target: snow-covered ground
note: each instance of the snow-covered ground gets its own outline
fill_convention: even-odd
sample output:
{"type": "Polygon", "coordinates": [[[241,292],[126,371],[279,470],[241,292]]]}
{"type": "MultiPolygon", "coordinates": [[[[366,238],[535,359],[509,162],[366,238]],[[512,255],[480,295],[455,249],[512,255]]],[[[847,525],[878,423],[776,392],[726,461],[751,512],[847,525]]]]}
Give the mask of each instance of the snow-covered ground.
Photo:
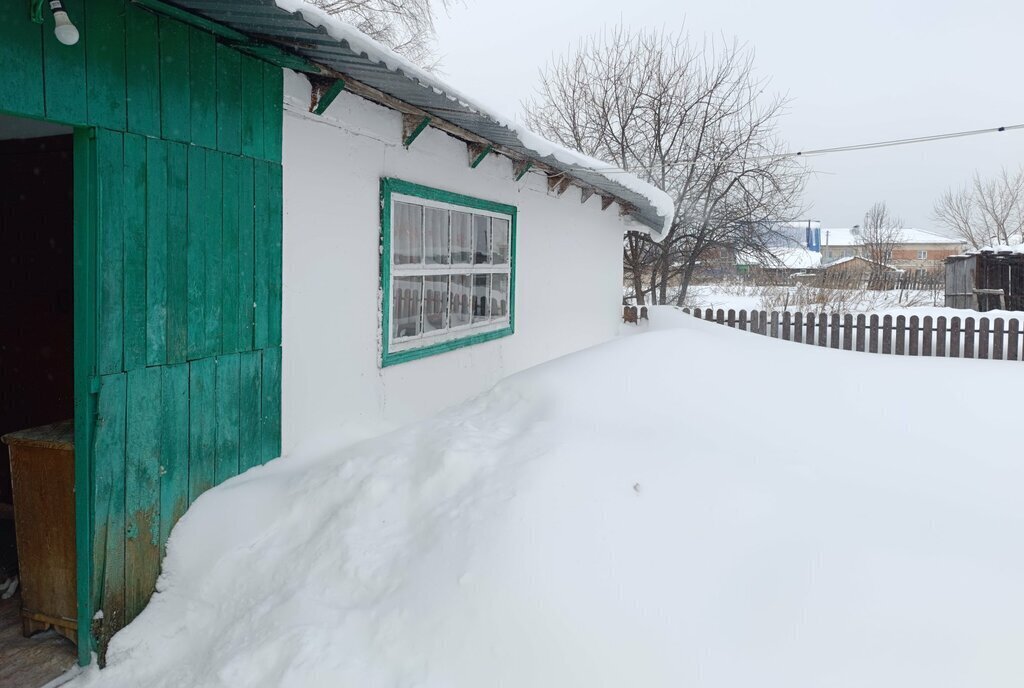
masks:
{"type": "Polygon", "coordinates": [[[930,308],[943,307],[944,295],[941,291],[897,290],[882,291],[862,289],[821,288],[810,286],[758,286],[739,283],[693,285],[688,289],[686,303],[688,307],[723,309],[834,312],[894,312],[901,309],[930,308]]]}
{"type": "Polygon", "coordinates": [[[999,688],[1024,685],[1024,549],[1019,545],[1024,518],[1018,399],[1024,376],[1021,364],[871,355],[807,347],[751,335],[658,307],[646,332],[566,357],[506,379],[490,392],[425,422],[321,456],[292,457],[249,472],[202,496],[173,531],[158,594],[139,618],[113,639],[106,670],[89,669],[71,685],[120,687],[597,688],[999,688]],[[826,369],[828,385],[800,385],[799,380],[826,369]],[[965,403],[964,389],[985,401],[965,403]]]}

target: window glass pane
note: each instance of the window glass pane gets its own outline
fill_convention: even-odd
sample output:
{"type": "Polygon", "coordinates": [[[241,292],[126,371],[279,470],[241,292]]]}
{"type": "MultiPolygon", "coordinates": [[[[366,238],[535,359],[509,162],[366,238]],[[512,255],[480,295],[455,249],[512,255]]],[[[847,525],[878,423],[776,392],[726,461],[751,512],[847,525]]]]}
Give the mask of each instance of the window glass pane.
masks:
{"type": "Polygon", "coordinates": [[[424,255],[426,264],[447,264],[449,261],[448,210],[429,207],[424,207],[424,223],[425,227],[424,236],[425,249],[424,255]]]}
{"type": "Polygon", "coordinates": [[[464,212],[451,211],[451,252],[453,264],[470,264],[472,260],[472,215],[464,212]]]}
{"type": "Polygon", "coordinates": [[[491,317],[495,319],[502,319],[508,316],[509,280],[508,275],[502,274],[495,274],[492,276],[491,297],[491,317]]]}
{"type": "Polygon", "coordinates": [[[473,323],[477,322],[487,320],[489,316],[489,300],[490,274],[473,275],[473,323]]]}
{"type": "Polygon", "coordinates": [[[509,260],[509,221],[504,219],[492,218],[491,222],[492,236],[492,262],[495,264],[507,264],[509,260]]]}
{"type": "Polygon", "coordinates": [[[475,215],[473,218],[474,242],[474,264],[485,264],[490,262],[490,217],[475,215]]]}
{"type": "Polygon", "coordinates": [[[469,324],[471,320],[471,312],[470,305],[472,284],[470,275],[451,275],[451,294],[450,327],[456,327],[469,324]]]}
{"type": "Polygon", "coordinates": [[[394,279],[392,293],[393,302],[392,315],[392,338],[396,339],[418,335],[420,331],[421,295],[423,283],[423,277],[402,277],[394,279]]]}
{"type": "Polygon", "coordinates": [[[422,228],[423,218],[421,206],[396,201],[394,208],[394,216],[392,220],[392,236],[394,259],[394,264],[422,263],[422,228]]]}
{"type": "Polygon", "coordinates": [[[424,289],[424,310],[423,331],[427,333],[447,328],[448,296],[448,275],[441,276],[430,276],[425,278],[424,289]]]}

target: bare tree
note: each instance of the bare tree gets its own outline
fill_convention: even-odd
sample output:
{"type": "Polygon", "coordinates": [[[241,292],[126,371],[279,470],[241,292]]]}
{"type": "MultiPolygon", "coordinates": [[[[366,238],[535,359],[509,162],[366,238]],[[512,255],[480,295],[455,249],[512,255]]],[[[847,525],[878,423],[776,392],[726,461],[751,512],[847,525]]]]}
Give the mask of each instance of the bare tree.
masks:
{"type": "Polygon", "coordinates": [[[794,218],[805,171],[785,154],[777,133],[777,121],[785,106],[784,98],[765,95],[766,83],[754,73],[752,51],[736,43],[710,39],[695,45],[686,34],[651,31],[632,32],[621,26],[581,41],[575,49],[545,66],[535,98],[523,104],[529,127],[566,146],[609,161],[668,192],[675,202],[676,218],[660,244],[640,232],[628,232],[623,246],[626,279],[641,304],[649,293],[654,303],[666,303],[670,284],[680,285],[674,301],[681,304],[697,267],[706,261],[731,261],[737,252],[771,262],[777,222],[794,218]]]}
{"type": "Polygon", "coordinates": [[[427,69],[437,68],[437,62],[434,53],[435,26],[434,19],[437,9],[446,10],[457,0],[316,0],[316,4],[329,13],[337,15],[367,35],[427,69]]]}
{"type": "Polygon", "coordinates": [[[873,204],[864,216],[863,223],[858,232],[857,238],[862,256],[872,262],[871,273],[880,273],[888,271],[888,266],[892,259],[894,249],[903,242],[901,227],[902,221],[898,218],[891,215],[884,200],[873,204]]]}
{"type": "Polygon", "coordinates": [[[970,183],[958,189],[949,189],[941,195],[934,206],[933,215],[935,220],[977,249],[994,244],[1015,244],[1024,243],[1024,165],[1015,172],[1011,172],[1004,168],[996,177],[985,179],[976,171],[970,183]]]}

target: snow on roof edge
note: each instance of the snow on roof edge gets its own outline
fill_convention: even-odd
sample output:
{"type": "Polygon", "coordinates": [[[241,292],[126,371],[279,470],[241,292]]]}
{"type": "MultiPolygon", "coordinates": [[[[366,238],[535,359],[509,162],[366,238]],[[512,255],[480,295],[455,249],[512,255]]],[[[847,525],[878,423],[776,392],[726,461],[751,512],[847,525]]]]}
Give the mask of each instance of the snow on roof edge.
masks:
{"type": "Polygon", "coordinates": [[[464,94],[342,20],[305,0],[275,0],[276,5],[283,10],[299,14],[311,25],[324,28],[332,38],[347,43],[350,49],[384,65],[391,71],[399,73],[445,97],[490,119],[514,133],[522,145],[540,158],[552,157],[564,164],[578,167],[597,174],[647,199],[663,222],[660,234],[643,226],[655,241],[661,240],[667,233],[674,219],[675,209],[672,199],[663,191],[634,175],[615,166],[552,142],[531,131],[515,119],[464,94]]]}

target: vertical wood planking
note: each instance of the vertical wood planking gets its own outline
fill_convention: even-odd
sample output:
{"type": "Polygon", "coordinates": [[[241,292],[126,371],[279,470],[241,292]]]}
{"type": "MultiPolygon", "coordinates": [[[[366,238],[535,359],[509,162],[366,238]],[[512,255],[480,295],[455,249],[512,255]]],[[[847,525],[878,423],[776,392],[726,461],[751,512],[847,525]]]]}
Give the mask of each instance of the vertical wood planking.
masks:
{"type": "Polygon", "coordinates": [[[161,108],[159,68],[159,40],[158,21],[157,16],[127,3],[126,63],[127,115],[128,131],[149,136],[159,136],[161,131],[160,115],[161,108]]]}
{"type": "Polygon", "coordinates": [[[748,330],[748,314],[746,310],[741,310],[738,315],[738,325],[739,329],[746,331],[748,330]]]}
{"type": "Polygon", "coordinates": [[[782,313],[782,334],[781,338],[786,341],[792,340],[791,328],[792,326],[792,314],[787,310],[782,313]]]}
{"type": "Polygon", "coordinates": [[[933,340],[935,330],[932,316],[924,316],[922,323],[922,334],[921,355],[928,357],[933,356],[934,344],[933,340]]]}
{"type": "Polygon", "coordinates": [[[806,316],[806,330],[805,343],[813,346],[815,343],[815,326],[816,316],[812,313],[808,313],[806,316]]]}
{"type": "Polygon", "coordinates": [[[848,351],[853,349],[853,318],[851,314],[848,313],[843,316],[843,341],[842,348],[848,351]]]}
{"type": "Polygon", "coordinates": [[[1020,321],[1016,318],[1010,318],[1008,326],[1008,335],[1006,359],[1015,361],[1019,360],[1020,350],[1020,321]]]}
{"type": "Polygon", "coordinates": [[[866,318],[864,314],[858,314],[856,320],[856,332],[855,351],[862,352],[866,351],[866,318]]]}
{"type": "Polygon", "coordinates": [[[189,30],[187,26],[176,21],[161,17],[158,21],[160,58],[159,76],[160,92],[161,133],[164,139],[186,143],[190,142],[191,134],[190,109],[191,96],[190,91],[190,68],[189,59],[190,51],[189,30]]]}
{"type": "Polygon", "coordinates": [[[110,637],[124,625],[125,587],[125,456],[126,434],[126,377],[123,373],[101,377],[98,396],[94,438],[93,471],[93,537],[94,577],[92,585],[93,609],[102,612],[98,637],[98,650],[102,656],[110,637]]]}
{"type": "Polygon", "coordinates": [[[99,128],[96,133],[96,149],[99,198],[98,203],[98,253],[99,271],[98,328],[98,373],[105,374],[123,371],[123,355],[124,239],[124,157],[122,133],[99,128]]]}
{"type": "Polygon", "coordinates": [[[797,343],[803,343],[803,315],[800,311],[794,314],[794,332],[793,341],[797,343]]]}
{"type": "Polygon", "coordinates": [[[91,124],[123,132],[126,128],[126,102],[125,3],[120,0],[89,0],[85,20],[84,36],[85,40],[88,118],[91,124]]]}
{"type": "Polygon", "coordinates": [[[974,358],[975,354],[975,320],[971,317],[965,318],[963,333],[964,342],[963,340],[962,353],[965,358],[974,358]]]}
{"type": "Polygon", "coordinates": [[[262,398],[261,382],[262,370],[262,354],[258,351],[249,351],[239,355],[239,472],[243,472],[249,468],[262,463],[262,437],[261,432],[262,420],[261,416],[262,398]]]}
{"type": "Polygon", "coordinates": [[[770,318],[770,328],[769,333],[772,338],[779,338],[779,313],[776,311],[772,311],[770,318]]]}
{"type": "MultiPolygon", "coordinates": [[[[146,243],[145,247],[146,273],[146,361],[148,365],[164,365],[168,359],[167,297],[168,257],[168,168],[167,145],[161,139],[147,138],[147,158],[145,192],[146,196],[146,243]]],[[[180,230],[180,225],[174,225],[173,231],[180,230]]]]}
{"type": "Polygon", "coordinates": [[[0,103],[3,109],[15,114],[38,117],[44,115],[43,28],[30,20],[28,3],[14,0],[0,1],[0,103]]]}
{"type": "Polygon", "coordinates": [[[206,189],[205,210],[206,214],[204,263],[205,277],[204,310],[203,314],[204,330],[202,351],[204,356],[213,356],[220,353],[222,316],[223,246],[222,222],[223,216],[223,160],[225,156],[215,151],[208,151],[206,158],[206,189]]]}
{"type": "Polygon", "coordinates": [[[994,322],[993,335],[992,358],[995,360],[1004,360],[1005,354],[1005,347],[1004,343],[1005,333],[1005,324],[1003,318],[996,318],[994,322]]]}
{"type": "Polygon", "coordinates": [[[282,323],[283,259],[282,251],[283,237],[283,201],[282,168],[281,164],[271,164],[269,172],[269,222],[270,266],[268,342],[271,346],[280,346],[282,341],[282,323]]]}
{"type": "Polygon", "coordinates": [[[832,313],[830,319],[830,347],[834,349],[841,349],[841,321],[839,313],[832,313]]]}
{"type": "Polygon", "coordinates": [[[906,351],[906,317],[903,315],[898,315],[896,319],[895,346],[895,355],[904,355],[906,351]]]}
{"type": "Polygon", "coordinates": [[[255,287],[254,283],[255,259],[254,165],[251,159],[243,158],[239,161],[238,194],[238,302],[236,309],[238,320],[235,351],[249,351],[253,349],[255,287]]]}
{"type": "MultiPolygon", "coordinates": [[[[70,124],[83,124],[88,122],[85,44],[84,38],[71,47],[59,43],[53,31],[43,28],[43,61],[46,73],[44,81],[46,112],[47,119],[70,124]]],[[[85,9],[82,0],[64,0],[64,5],[72,18],[84,19],[85,9]]],[[[0,47],[0,63],[8,68],[0,71],[0,80],[9,75],[3,72],[18,72],[19,68],[9,68],[13,63],[2,56],[4,48],[0,47]]],[[[0,101],[7,107],[8,100],[0,86],[0,101]]],[[[14,3],[1,3],[6,5],[13,4],[21,9],[22,5],[14,3]]],[[[0,22],[7,26],[11,26],[0,17],[0,22]]],[[[0,45],[7,41],[5,37],[0,39],[0,45]]]]}
{"type": "Polygon", "coordinates": [[[190,504],[204,492],[215,485],[216,431],[216,371],[217,367],[215,358],[203,358],[189,363],[189,430],[188,495],[190,504]]]}
{"type": "Polygon", "coordinates": [[[270,185],[268,163],[257,161],[254,164],[254,235],[255,243],[254,270],[254,348],[261,349],[269,345],[270,277],[271,279],[270,234],[271,230],[269,204],[268,200],[270,185]]]}
{"type": "Polygon", "coordinates": [[[872,314],[870,318],[869,331],[869,352],[874,353],[879,353],[879,318],[877,314],[872,314]]]}
{"type": "Polygon", "coordinates": [[[918,316],[915,315],[910,317],[909,322],[909,340],[908,355],[913,356],[917,356],[919,352],[919,337],[920,329],[918,316]]]}
{"type": "Polygon", "coordinates": [[[281,348],[273,347],[263,350],[261,379],[262,383],[261,418],[261,461],[264,463],[275,458],[280,455],[281,432],[281,348]]]}
{"type": "Polygon", "coordinates": [[[954,317],[950,319],[950,328],[948,352],[950,357],[959,358],[961,351],[961,322],[959,317],[954,317]]]}
{"type": "Polygon", "coordinates": [[[214,36],[196,28],[188,29],[189,52],[189,107],[191,134],[190,139],[192,143],[212,149],[217,147],[217,86],[216,43],[214,36]]]}
{"type": "Polygon", "coordinates": [[[173,525],[184,513],[189,503],[189,364],[162,366],[162,407],[160,493],[160,510],[159,543],[161,554],[165,553],[165,546],[173,525]]]}
{"type": "Polygon", "coordinates": [[[147,361],[146,325],[147,321],[147,240],[146,233],[147,175],[146,138],[133,134],[125,134],[124,139],[124,322],[124,369],[129,370],[145,366],[147,361]]]}
{"type": "Polygon", "coordinates": [[[727,324],[729,327],[736,328],[736,313],[735,309],[729,309],[727,313],[727,324]]]}
{"type": "Polygon", "coordinates": [[[264,95],[263,91],[264,73],[263,62],[248,55],[241,55],[240,69],[241,85],[241,154],[258,160],[264,157],[265,136],[264,127],[264,95]]]}
{"type": "Polygon", "coordinates": [[[167,248],[166,252],[167,292],[166,300],[167,308],[167,363],[180,363],[187,360],[188,342],[188,252],[187,248],[189,212],[188,201],[188,147],[178,143],[167,143],[167,248]]]}
{"type": "Polygon", "coordinates": [[[240,54],[235,50],[223,44],[217,44],[216,51],[217,146],[220,151],[236,155],[241,153],[242,125],[242,103],[240,54]]]}
{"type": "Polygon", "coordinates": [[[977,358],[982,359],[989,359],[989,353],[990,322],[988,318],[982,317],[979,322],[977,354],[977,358]]]}
{"type": "Polygon", "coordinates": [[[945,357],[947,350],[947,320],[945,316],[939,316],[936,321],[936,331],[935,352],[937,357],[945,357]]]}
{"type": "Polygon", "coordinates": [[[230,354],[217,358],[216,375],[216,446],[215,479],[218,484],[238,474],[239,468],[240,416],[240,397],[239,393],[240,375],[240,354],[230,354]]]}
{"type": "Polygon", "coordinates": [[[264,92],[264,116],[263,120],[264,134],[264,158],[272,162],[281,162],[282,144],[283,110],[283,72],[281,68],[265,62],[263,66],[264,72],[263,88],[264,92]]]}
{"type": "Polygon", "coordinates": [[[828,315],[825,313],[820,313],[818,317],[818,338],[817,345],[820,347],[828,347],[828,315]]]}
{"type": "Polygon", "coordinates": [[[160,475],[162,444],[162,372],[159,367],[142,368],[127,373],[127,418],[125,512],[126,516],[125,545],[125,569],[126,573],[125,606],[126,619],[132,619],[143,609],[154,589],[160,566],[160,475]]]}
{"type": "Polygon", "coordinates": [[[206,351],[206,327],[205,320],[206,298],[206,252],[209,233],[207,229],[207,201],[210,194],[207,188],[207,149],[190,145],[188,152],[187,221],[187,318],[188,360],[202,358],[206,351]]]}
{"type": "Polygon", "coordinates": [[[241,350],[238,345],[240,320],[239,286],[240,241],[239,222],[239,198],[241,158],[234,156],[224,156],[221,201],[222,199],[222,246],[221,309],[222,318],[220,352],[227,353],[241,350]]]}

